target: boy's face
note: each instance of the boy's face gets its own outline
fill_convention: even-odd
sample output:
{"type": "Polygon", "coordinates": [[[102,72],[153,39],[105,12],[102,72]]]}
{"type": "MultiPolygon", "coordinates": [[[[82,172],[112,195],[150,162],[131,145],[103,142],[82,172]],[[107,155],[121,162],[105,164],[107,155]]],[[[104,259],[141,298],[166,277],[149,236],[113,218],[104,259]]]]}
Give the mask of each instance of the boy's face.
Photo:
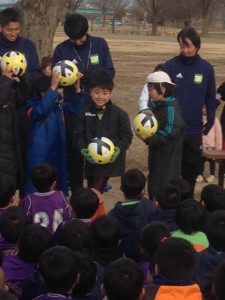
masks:
{"type": "Polygon", "coordinates": [[[113,92],[107,89],[103,89],[99,87],[94,87],[96,88],[91,89],[91,96],[92,100],[95,104],[96,108],[101,108],[106,105],[109,101],[111,97],[112,93],[113,92]]]}
{"type": "Polygon", "coordinates": [[[11,41],[15,41],[17,38],[20,32],[20,22],[11,22],[6,25],[0,28],[2,33],[5,37],[7,40],[11,41]]]}
{"type": "Polygon", "coordinates": [[[158,101],[162,101],[164,98],[163,93],[164,95],[165,89],[164,87],[161,87],[162,94],[159,94],[158,92],[153,85],[149,84],[148,83],[148,88],[150,99],[157,102],[158,101]]]}

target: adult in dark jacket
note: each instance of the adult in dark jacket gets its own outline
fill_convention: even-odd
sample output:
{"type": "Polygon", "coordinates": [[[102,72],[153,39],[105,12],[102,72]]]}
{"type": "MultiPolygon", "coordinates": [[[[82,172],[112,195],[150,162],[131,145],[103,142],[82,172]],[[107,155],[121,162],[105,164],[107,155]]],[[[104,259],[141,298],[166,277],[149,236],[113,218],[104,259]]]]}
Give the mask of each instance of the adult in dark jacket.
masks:
{"type": "MultiPolygon", "coordinates": [[[[52,60],[53,66],[59,61],[67,59],[68,60],[74,61],[82,77],[81,80],[81,88],[84,98],[83,108],[91,103],[91,99],[89,89],[89,80],[92,73],[100,69],[106,70],[113,79],[115,71],[107,42],[102,37],[95,37],[88,34],[88,20],[83,16],[77,13],[68,16],[65,21],[64,26],[64,30],[69,39],[66,40],[58,45],[55,49],[52,60]]],[[[78,153],[74,153],[72,138],[72,130],[75,125],[76,119],[73,115],[65,118],[66,124],[68,144],[67,142],[68,161],[68,169],[70,186],[72,191],[79,187],[83,186],[83,157],[78,153]]],[[[64,90],[64,101],[67,102],[72,100],[75,94],[74,90],[67,86],[64,90]]]]}
{"type": "Polygon", "coordinates": [[[169,74],[171,79],[176,85],[175,95],[181,107],[182,113],[186,126],[186,134],[183,146],[182,169],[182,175],[189,183],[191,187],[191,193],[193,196],[196,178],[198,175],[199,163],[201,158],[202,140],[202,134],[207,135],[214,123],[215,115],[215,102],[216,98],[215,81],[215,77],[213,67],[206,61],[199,56],[198,52],[201,45],[200,35],[191,27],[186,27],[179,32],[177,38],[180,48],[180,55],[173,58],[168,61],[162,66],[162,70],[169,74]],[[207,116],[207,121],[203,128],[202,113],[202,109],[204,105],[206,106],[207,116]]]}
{"type": "Polygon", "coordinates": [[[1,183],[6,182],[11,182],[15,188],[22,189],[23,181],[23,173],[21,156],[20,145],[19,133],[18,129],[17,106],[20,102],[22,96],[23,99],[23,91],[26,92],[25,82],[21,86],[25,89],[17,90],[17,94],[12,90],[12,86],[15,80],[19,80],[15,78],[10,70],[6,69],[3,73],[0,78],[0,91],[1,89],[0,98],[0,177],[1,183]]]}
{"type": "MultiPolygon", "coordinates": [[[[0,14],[0,56],[3,56],[6,52],[11,51],[18,51],[24,54],[26,58],[27,62],[27,70],[25,74],[20,78],[20,82],[15,81],[11,81],[10,87],[16,104],[16,110],[15,115],[18,114],[19,115],[18,124],[19,131],[18,136],[20,140],[20,149],[22,160],[22,164],[20,161],[19,163],[23,169],[25,169],[27,137],[29,132],[29,123],[26,117],[24,106],[26,100],[30,98],[32,93],[31,86],[31,82],[37,77],[41,74],[38,56],[35,46],[31,40],[25,38],[20,36],[21,21],[19,13],[16,9],[12,8],[5,8],[0,14]]],[[[23,197],[24,195],[24,189],[23,187],[25,183],[23,182],[20,186],[20,196],[23,197]]],[[[21,176],[21,181],[23,178],[21,176]]],[[[18,145],[19,148],[19,142],[18,145]]]]}

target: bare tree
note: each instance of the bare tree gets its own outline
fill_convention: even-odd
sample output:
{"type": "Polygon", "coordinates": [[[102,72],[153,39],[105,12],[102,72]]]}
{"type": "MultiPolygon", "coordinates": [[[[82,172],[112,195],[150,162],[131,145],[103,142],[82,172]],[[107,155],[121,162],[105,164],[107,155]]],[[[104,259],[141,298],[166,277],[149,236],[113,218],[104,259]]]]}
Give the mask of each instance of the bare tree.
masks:
{"type": "Polygon", "coordinates": [[[152,22],[152,28],[151,33],[152,35],[156,35],[157,33],[158,23],[161,11],[163,6],[164,0],[137,0],[138,3],[145,9],[147,13],[150,17],[152,22]]]}
{"type": "Polygon", "coordinates": [[[200,10],[201,8],[202,20],[202,28],[201,35],[204,37],[208,36],[209,28],[209,9],[211,5],[215,0],[199,0],[200,10]]]}
{"type": "Polygon", "coordinates": [[[109,11],[110,10],[112,6],[111,4],[111,0],[95,0],[93,3],[97,8],[101,10],[103,19],[102,22],[102,26],[105,27],[106,23],[106,19],[107,11],[109,11]]]}
{"type": "Polygon", "coordinates": [[[84,0],[67,0],[66,11],[68,13],[74,13],[81,4],[83,1],[84,0]]]}
{"type": "Polygon", "coordinates": [[[46,55],[50,55],[52,52],[53,39],[57,28],[59,23],[62,18],[66,8],[69,5],[73,5],[74,10],[80,5],[83,0],[21,0],[20,5],[23,17],[23,35],[28,38],[29,38],[35,43],[37,50],[38,54],[40,58],[46,55]]]}

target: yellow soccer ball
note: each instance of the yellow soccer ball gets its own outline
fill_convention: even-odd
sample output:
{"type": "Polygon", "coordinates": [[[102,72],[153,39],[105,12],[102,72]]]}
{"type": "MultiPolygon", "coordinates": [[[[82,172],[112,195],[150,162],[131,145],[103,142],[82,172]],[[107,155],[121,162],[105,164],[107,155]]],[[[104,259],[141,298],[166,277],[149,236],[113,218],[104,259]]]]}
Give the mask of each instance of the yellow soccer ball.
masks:
{"type": "Polygon", "coordinates": [[[60,85],[63,86],[68,86],[72,85],[77,81],[78,77],[78,69],[77,67],[72,61],[68,60],[62,60],[58,62],[54,65],[53,72],[56,71],[61,75],[60,81],[60,85]]]}
{"type": "Polygon", "coordinates": [[[93,160],[98,164],[105,164],[109,163],[112,156],[114,152],[114,147],[115,149],[113,142],[109,139],[105,137],[97,138],[98,137],[94,138],[88,146],[89,153],[92,157],[93,160]]]}
{"type": "Polygon", "coordinates": [[[27,62],[25,57],[21,52],[17,51],[8,51],[2,56],[1,61],[1,69],[3,70],[7,67],[11,70],[15,76],[21,76],[25,73],[27,66],[27,62]]]}
{"type": "Polygon", "coordinates": [[[136,135],[139,136],[144,139],[150,137],[155,134],[158,128],[158,123],[155,117],[149,114],[144,113],[140,113],[134,118],[133,123],[133,129],[136,135]]]}

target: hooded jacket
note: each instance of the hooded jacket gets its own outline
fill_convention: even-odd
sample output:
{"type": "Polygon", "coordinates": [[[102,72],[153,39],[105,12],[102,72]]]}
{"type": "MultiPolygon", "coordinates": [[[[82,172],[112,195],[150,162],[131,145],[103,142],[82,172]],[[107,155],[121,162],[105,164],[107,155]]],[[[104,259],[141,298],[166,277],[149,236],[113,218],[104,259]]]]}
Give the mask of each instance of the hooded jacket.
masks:
{"type": "Polygon", "coordinates": [[[136,260],[140,260],[140,254],[139,250],[140,242],[140,238],[141,232],[144,226],[146,226],[149,222],[149,216],[155,209],[151,200],[142,197],[139,200],[122,202],[117,202],[114,208],[109,211],[108,215],[114,217],[119,221],[121,228],[121,247],[126,256],[130,257],[136,260]]]}

